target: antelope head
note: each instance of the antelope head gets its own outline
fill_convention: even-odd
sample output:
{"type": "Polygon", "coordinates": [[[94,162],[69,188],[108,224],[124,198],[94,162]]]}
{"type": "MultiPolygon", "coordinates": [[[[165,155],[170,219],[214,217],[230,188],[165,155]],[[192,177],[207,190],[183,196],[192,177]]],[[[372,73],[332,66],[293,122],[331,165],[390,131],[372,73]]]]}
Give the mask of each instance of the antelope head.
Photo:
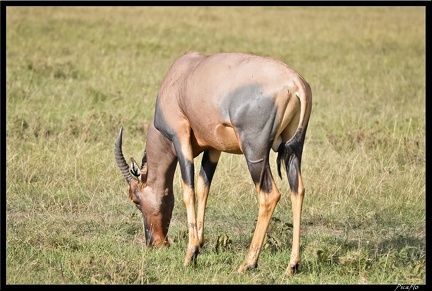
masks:
{"type": "Polygon", "coordinates": [[[131,159],[130,165],[128,165],[123,155],[122,150],[122,133],[123,129],[121,126],[119,134],[115,143],[115,157],[117,164],[121,171],[125,179],[129,186],[129,195],[130,199],[134,202],[137,208],[141,210],[140,199],[140,192],[144,192],[143,191],[147,184],[147,159],[146,152],[144,152],[141,168],[138,165],[136,161],[132,158],[131,159]]]}
{"type": "Polygon", "coordinates": [[[116,138],[114,153],[117,164],[125,179],[129,187],[129,196],[136,206],[142,213],[145,232],[146,242],[148,246],[169,246],[167,235],[172,208],[171,211],[166,211],[165,201],[158,198],[157,191],[148,187],[147,180],[147,156],[145,150],[142,160],[142,164],[140,168],[136,161],[132,158],[129,166],[122,153],[122,133],[123,129],[121,126],[117,139],[116,138]]]}

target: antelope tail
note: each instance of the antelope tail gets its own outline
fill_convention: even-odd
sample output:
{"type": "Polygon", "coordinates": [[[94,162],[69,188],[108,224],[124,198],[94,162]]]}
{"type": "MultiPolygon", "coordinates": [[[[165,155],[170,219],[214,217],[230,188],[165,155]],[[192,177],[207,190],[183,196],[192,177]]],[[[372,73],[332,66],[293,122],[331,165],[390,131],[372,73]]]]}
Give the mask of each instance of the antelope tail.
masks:
{"type": "Polygon", "coordinates": [[[301,172],[301,161],[305,136],[311,110],[311,90],[309,86],[306,86],[300,93],[296,91],[296,96],[299,98],[301,105],[299,124],[296,132],[292,138],[286,142],[279,145],[277,159],[277,168],[280,179],[281,177],[281,164],[283,163],[285,167],[291,189],[294,193],[298,193],[298,176],[301,172]]]}

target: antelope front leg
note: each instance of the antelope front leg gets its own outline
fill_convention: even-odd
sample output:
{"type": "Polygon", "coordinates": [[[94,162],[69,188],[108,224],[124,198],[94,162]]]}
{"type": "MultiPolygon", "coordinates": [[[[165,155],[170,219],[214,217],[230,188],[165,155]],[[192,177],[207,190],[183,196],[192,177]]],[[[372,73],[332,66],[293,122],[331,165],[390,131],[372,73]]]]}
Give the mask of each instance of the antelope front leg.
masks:
{"type": "Polygon", "coordinates": [[[184,266],[186,266],[193,262],[196,264],[196,259],[199,252],[199,244],[197,228],[195,212],[195,205],[194,180],[193,181],[194,173],[194,166],[193,161],[186,159],[179,159],[182,176],[183,198],[186,207],[187,213],[187,221],[189,237],[188,238],[188,244],[184,261],[184,266]]]}
{"type": "Polygon", "coordinates": [[[198,234],[199,244],[201,248],[204,244],[204,228],[205,212],[208,195],[210,188],[211,183],[221,152],[213,149],[210,149],[203,152],[202,163],[200,173],[198,177],[196,195],[197,193],[198,207],[197,217],[198,227],[198,234]]]}
{"type": "Polygon", "coordinates": [[[195,216],[195,197],[193,188],[183,182],[183,199],[186,206],[187,214],[188,234],[189,232],[188,240],[188,244],[184,261],[184,266],[186,266],[193,262],[196,264],[196,259],[199,252],[199,244],[197,226],[195,216]]]}
{"type": "Polygon", "coordinates": [[[186,266],[193,262],[196,264],[196,259],[199,252],[199,245],[195,209],[194,173],[194,165],[192,149],[189,140],[189,129],[186,128],[179,137],[179,142],[175,139],[174,145],[177,153],[182,180],[183,198],[187,212],[187,223],[189,236],[185,259],[183,265],[186,266]]]}

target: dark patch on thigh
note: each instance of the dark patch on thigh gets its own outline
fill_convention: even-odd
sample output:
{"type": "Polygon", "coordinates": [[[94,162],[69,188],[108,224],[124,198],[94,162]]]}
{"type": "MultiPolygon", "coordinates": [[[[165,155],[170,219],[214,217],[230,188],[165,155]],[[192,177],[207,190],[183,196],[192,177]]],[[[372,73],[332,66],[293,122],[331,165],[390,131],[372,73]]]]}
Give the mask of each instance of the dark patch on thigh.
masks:
{"type": "Polygon", "coordinates": [[[222,111],[235,127],[241,142],[242,149],[244,153],[249,152],[247,158],[252,161],[264,158],[273,142],[274,136],[276,133],[279,122],[276,115],[277,107],[271,96],[265,94],[261,85],[256,83],[245,86],[239,88],[224,97],[222,104],[222,111]],[[258,149],[259,153],[255,153],[258,149]]]}
{"type": "Polygon", "coordinates": [[[251,132],[261,132],[266,124],[273,124],[276,117],[276,105],[272,99],[271,96],[265,93],[263,87],[258,83],[254,83],[240,87],[226,95],[223,99],[221,106],[222,115],[225,119],[229,119],[237,128],[242,128],[245,130],[251,130],[251,132]]]}
{"type": "Polygon", "coordinates": [[[222,104],[222,110],[224,117],[230,120],[235,127],[239,136],[243,152],[246,158],[251,176],[255,184],[259,184],[262,191],[269,193],[272,191],[272,176],[269,164],[269,152],[274,139],[279,122],[276,115],[277,107],[271,96],[265,93],[260,83],[255,83],[240,87],[224,97],[222,104]]]}

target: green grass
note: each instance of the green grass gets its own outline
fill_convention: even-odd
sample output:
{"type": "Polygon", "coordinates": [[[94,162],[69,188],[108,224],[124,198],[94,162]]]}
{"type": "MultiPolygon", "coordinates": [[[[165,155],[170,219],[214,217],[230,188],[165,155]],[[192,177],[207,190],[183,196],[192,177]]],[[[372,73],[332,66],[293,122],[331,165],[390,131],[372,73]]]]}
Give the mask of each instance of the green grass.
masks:
{"type": "MultiPolygon", "coordinates": [[[[67,7],[6,7],[6,284],[426,284],[425,180],[425,7],[67,7]],[[284,275],[291,251],[292,227],[291,204],[286,176],[276,181],[283,194],[274,214],[257,269],[240,275],[236,271],[246,255],[258,214],[257,196],[242,156],[222,154],[209,197],[206,219],[206,244],[199,255],[197,267],[182,267],[187,240],[186,214],[180,191],[180,177],[177,171],[175,178],[175,206],[169,234],[172,244],[170,249],[152,250],[145,248],[141,216],[127,195],[127,186],[114,160],[113,144],[121,124],[125,128],[123,149],[126,157],[142,158],[148,124],[153,114],[156,94],[162,78],[176,57],[191,49],[209,54],[224,51],[241,51],[279,58],[301,73],[311,85],[313,92],[313,109],[304,149],[302,171],[306,189],[303,211],[300,272],[290,279],[284,275]],[[225,236],[225,243],[217,243],[225,236]]],[[[271,153],[272,167],[274,174],[276,154],[271,153]]]]}

